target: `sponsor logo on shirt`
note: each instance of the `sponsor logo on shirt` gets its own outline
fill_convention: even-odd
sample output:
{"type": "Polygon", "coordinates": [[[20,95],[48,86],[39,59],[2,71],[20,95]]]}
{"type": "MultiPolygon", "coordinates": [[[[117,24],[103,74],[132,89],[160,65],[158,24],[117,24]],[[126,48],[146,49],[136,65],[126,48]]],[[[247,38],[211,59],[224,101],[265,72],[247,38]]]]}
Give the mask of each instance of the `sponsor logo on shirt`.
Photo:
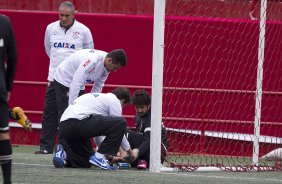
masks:
{"type": "Polygon", "coordinates": [[[93,73],[94,73],[96,67],[94,67],[88,71],[88,73],[89,75],[93,73]]]}
{"type": "Polygon", "coordinates": [[[74,39],[78,39],[79,37],[79,35],[80,33],[76,31],[77,32],[73,32],[72,38],[74,39]]]}
{"type": "Polygon", "coordinates": [[[55,48],[66,48],[75,49],[75,45],[70,43],[55,42],[54,45],[55,48]]]}
{"type": "Polygon", "coordinates": [[[83,65],[84,69],[90,62],[90,60],[87,60],[83,65]]]}

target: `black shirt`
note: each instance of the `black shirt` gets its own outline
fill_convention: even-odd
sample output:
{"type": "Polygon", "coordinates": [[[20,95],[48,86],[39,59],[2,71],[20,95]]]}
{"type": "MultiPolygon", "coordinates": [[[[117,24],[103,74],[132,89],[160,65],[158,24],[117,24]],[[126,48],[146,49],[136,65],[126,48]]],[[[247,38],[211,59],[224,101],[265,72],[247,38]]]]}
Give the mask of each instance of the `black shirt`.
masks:
{"type": "Polygon", "coordinates": [[[4,15],[0,15],[0,89],[2,92],[5,91],[11,91],[12,86],[15,75],[17,60],[17,56],[15,39],[14,32],[12,26],[8,17],[4,15]]]}
{"type": "MultiPolygon", "coordinates": [[[[139,147],[139,157],[141,157],[149,151],[150,147],[150,142],[151,124],[151,110],[149,110],[145,115],[141,117],[137,115],[135,117],[135,121],[136,131],[141,134],[143,134],[143,141],[141,145],[139,147]]],[[[167,139],[167,135],[165,127],[162,125],[162,142],[167,148],[168,144],[167,139]]]]}

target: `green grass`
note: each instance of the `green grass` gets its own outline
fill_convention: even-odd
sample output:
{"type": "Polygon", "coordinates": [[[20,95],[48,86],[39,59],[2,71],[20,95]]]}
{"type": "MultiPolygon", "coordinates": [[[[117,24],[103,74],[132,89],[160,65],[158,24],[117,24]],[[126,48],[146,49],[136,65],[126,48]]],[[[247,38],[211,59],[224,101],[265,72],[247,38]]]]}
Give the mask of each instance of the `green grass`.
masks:
{"type": "MultiPolygon", "coordinates": [[[[282,183],[282,176],[281,172],[185,172],[163,173],[151,173],[147,171],[140,171],[135,169],[127,170],[105,171],[93,166],[92,168],[86,169],[75,169],[71,168],[55,169],[52,163],[52,155],[35,155],[34,153],[39,147],[26,147],[20,146],[18,147],[13,147],[13,175],[12,177],[13,183],[24,183],[59,184],[64,183],[69,184],[76,183],[83,184],[87,183],[104,184],[108,183],[113,184],[119,183],[124,184],[150,183],[157,184],[188,184],[186,183],[201,184],[205,183],[214,184],[233,184],[238,183],[251,184],[251,183],[255,184],[282,183]]],[[[0,183],[2,182],[2,178],[0,176],[0,183]]]]}

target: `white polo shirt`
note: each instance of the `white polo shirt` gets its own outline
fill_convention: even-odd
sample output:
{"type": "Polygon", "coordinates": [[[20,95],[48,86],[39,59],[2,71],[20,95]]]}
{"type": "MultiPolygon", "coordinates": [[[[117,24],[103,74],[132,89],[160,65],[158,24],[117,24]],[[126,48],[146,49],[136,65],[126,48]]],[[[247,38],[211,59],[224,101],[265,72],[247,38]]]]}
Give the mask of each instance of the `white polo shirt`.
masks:
{"type": "Polygon", "coordinates": [[[121,117],[122,113],[122,108],[120,100],[112,93],[88,93],[81,96],[74,100],[74,102],[67,107],[62,116],[60,121],[64,121],[71,118],[81,120],[86,118],[90,116],[91,115],[114,116],[116,116],[121,117]]]}
{"type": "Polygon", "coordinates": [[[94,49],[94,44],[91,32],[85,25],[75,20],[74,21],[73,25],[67,30],[60,26],[60,22],[58,21],[49,24],[46,29],[45,33],[44,44],[46,53],[49,57],[50,60],[48,77],[48,81],[53,81],[53,76],[58,65],[65,59],[73,53],[81,49],[94,49]]]}
{"type": "MultiPolygon", "coordinates": [[[[122,108],[120,100],[112,93],[87,93],[75,99],[73,103],[67,107],[67,108],[64,112],[60,120],[61,122],[70,119],[76,119],[81,120],[86,118],[91,115],[112,116],[122,117],[122,108]]],[[[122,142],[121,143],[121,147],[127,152],[130,148],[129,142],[124,135],[122,142]]]]}
{"type": "Polygon", "coordinates": [[[109,74],[104,65],[104,61],[108,52],[97,50],[88,49],[84,49],[78,51],[70,56],[66,59],[58,66],[54,75],[54,79],[61,84],[69,88],[69,105],[78,97],[80,90],[84,89],[85,84],[95,82],[92,88],[91,92],[101,92],[105,82],[109,74]]]}

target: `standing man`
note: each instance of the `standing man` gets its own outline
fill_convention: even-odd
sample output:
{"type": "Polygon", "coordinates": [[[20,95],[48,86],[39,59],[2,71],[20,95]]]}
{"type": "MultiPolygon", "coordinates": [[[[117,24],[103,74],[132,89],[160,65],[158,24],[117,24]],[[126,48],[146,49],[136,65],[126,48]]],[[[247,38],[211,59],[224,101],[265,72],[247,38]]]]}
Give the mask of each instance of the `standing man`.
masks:
{"type": "MultiPolygon", "coordinates": [[[[100,93],[108,76],[111,71],[116,71],[122,67],[127,65],[127,57],[125,51],[121,49],[116,49],[108,53],[103,51],[90,49],[85,49],[78,51],[70,56],[59,65],[54,75],[55,94],[55,98],[57,106],[56,110],[58,114],[58,119],[60,119],[63,113],[68,106],[70,104],[79,96],[85,93],[85,84],[94,82],[91,92],[96,93],[100,93]]],[[[59,141],[63,146],[65,150],[68,150],[68,146],[63,139],[59,136],[59,141]]]]}
{"type": "Polygon", "coordinates": [[[75,7],[71,2],[65,1],[59,7],[59,20],[48,25],[46,29],[44,42],[45,50],[47,54],[50,59],[49,71],[48,76],[48,87],[47,85],[45,100],[43,113],[42,128],[40,134],[40,150],[35,152],[35,154],[51,154],[54,146],[59,118],[56,109],[56,97],[54,83],[54,74],[58,65],[70,55],[78,50],[85,49],[94,49],[94,45],[92,36],[90,30],[86,26],[79,22],[74,19],[75,13],[75,7]]]}
{"type": "Polygon", "coordinates": [[[17,52],[14,33],[12,26],[8,17],[0,14],[0,95],[1,93],[0,100],[0,163],[3,176],[3,180],[4,184],[11,184],[11,176],[12,154],[12,149],[10,141],[9,130],[9,117],[8,102],[13,84],[16,69],[17,59],[17,52]]]}
{"type": "MultiPolygon", "coordinates": [[[[59,124],[59,133],[67,142],[70,148],[70,151],[64,151],[63,146],[59,144],[55,147],[54,152],[53,163],[56,168],[61,168],[66,166],[75,168],[80,167],[86,168],[91,167],[92,164],[106,170],[114,170],[114,167],[110,166],[105,156],[110,155],[115,156],[117,153],[122,142],[122,140],[126,131],[127,124],[126,120],[122,117],[122,107],[130,103],[130,91],[126,88],[116,88],[110,93],[88,93],[81,96],[74,100],[74,102],[67,107],[63,114],[59,124]],[[95,154],[93,150],[90,139],[96,136],[105,136],[104,140],[99,147],[95,154]]],[[[136,157],[136,150],[131,150],[127,141],[128,153],[135,161],[136,157]]]]}

